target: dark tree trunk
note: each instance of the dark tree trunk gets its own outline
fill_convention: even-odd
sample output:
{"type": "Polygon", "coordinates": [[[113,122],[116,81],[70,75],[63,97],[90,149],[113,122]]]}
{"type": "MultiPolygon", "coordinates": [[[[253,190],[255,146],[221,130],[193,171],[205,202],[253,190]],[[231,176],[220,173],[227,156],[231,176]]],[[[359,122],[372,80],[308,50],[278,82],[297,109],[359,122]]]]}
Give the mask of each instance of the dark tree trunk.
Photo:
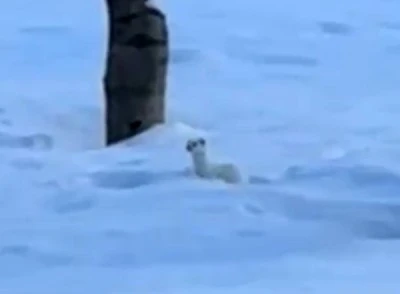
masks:
{"type": "Polygon", "coordinates": [[[169,56],[167,23],[165,15],[156,7],[149,5],[146,0],[106,0],[109,18],[109,39],[107,60],[104,81],[104,87],[106,107],[106,144],[109,145],[134,136],[143,132],[155,125],[165,121],[165,104],[167,68],[169,56]]]}

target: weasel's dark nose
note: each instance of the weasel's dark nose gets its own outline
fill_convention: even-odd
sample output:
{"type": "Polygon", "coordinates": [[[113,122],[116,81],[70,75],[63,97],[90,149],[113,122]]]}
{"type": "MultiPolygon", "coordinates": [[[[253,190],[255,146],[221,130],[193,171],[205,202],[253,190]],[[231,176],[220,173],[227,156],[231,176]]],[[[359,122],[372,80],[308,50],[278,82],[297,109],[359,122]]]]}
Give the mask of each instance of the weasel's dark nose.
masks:
{"type": "Polygon", "coordinates": [[[198,141],[201,146],[204,146],[206,144],[205,139],[202,138],[201,137],[198,141]]]}

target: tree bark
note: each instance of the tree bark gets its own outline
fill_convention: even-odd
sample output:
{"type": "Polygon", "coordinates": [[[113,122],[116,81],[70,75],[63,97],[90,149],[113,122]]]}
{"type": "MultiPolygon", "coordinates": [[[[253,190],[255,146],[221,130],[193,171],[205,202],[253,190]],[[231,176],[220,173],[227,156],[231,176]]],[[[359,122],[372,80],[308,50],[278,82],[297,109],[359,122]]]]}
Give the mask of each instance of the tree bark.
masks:
{"type": "Polygon", "coordinates": [[[165,101],[167,78],[167,68],[169,56],[167,24],[165,14],[146,0],[106,0],[109,19],[109,41],[105,73],[103,82],[104,86],[106,109],[106,144],[110,145],[137,135],[165,121],[165,101]]]}

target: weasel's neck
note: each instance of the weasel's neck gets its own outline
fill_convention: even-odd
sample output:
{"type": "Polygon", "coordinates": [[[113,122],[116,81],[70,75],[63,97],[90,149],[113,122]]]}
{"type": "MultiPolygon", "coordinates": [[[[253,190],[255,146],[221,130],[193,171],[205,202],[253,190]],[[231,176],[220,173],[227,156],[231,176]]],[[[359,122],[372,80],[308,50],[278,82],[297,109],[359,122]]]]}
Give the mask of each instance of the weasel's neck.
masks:
{"type": "Polygon", "coordinates": [[[203,153],[196,153],[192,154],[192,158],[193,162],[194,170],[197,175],[201,177],[208,177],[210,172],[209,169],[209,164],[205,152],[203,153]]]}

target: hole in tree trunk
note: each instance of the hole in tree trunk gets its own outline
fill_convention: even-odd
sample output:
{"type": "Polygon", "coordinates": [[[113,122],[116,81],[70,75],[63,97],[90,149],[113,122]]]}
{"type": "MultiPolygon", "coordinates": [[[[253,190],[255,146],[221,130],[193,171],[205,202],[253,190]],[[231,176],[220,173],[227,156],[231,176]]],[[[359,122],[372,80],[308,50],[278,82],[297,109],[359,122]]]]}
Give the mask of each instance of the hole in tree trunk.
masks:
{"type": "Polygon", "coordinates": [[[129,124],[129,128],[130,132],[132,132],[133,134],[137,134],[139,133],[141,126],[142,128],[143,122],[140,120],[136,120],[134,121],[129,124]]]}

